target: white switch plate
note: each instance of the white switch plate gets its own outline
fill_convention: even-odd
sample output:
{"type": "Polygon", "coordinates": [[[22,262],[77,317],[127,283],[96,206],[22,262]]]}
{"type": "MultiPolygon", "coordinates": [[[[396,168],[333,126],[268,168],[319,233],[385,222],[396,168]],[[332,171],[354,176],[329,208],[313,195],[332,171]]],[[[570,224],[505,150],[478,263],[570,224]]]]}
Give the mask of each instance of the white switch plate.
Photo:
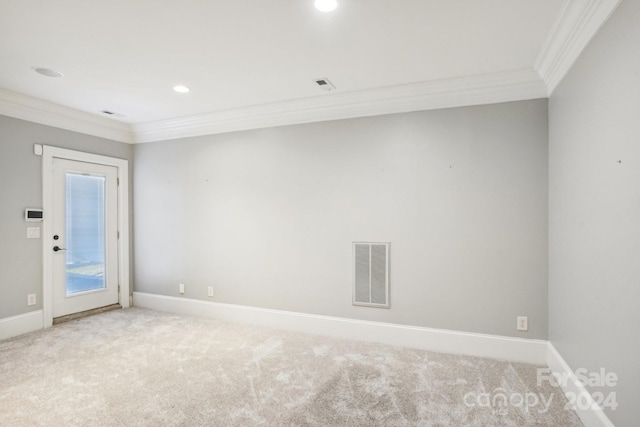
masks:
{"type": "Polygon", "coordinates": [[[209,286],[208,289],[208,297],[213,297],[214,295],[214,291],[212,286],[209,286]]]}
{"type": "Polygon", "coordinates": [[[36,239],[40,238],[40,227],[27,227],[27,238],[30,239],[36,239]]]}
{"type": "Polygon", "coordinates": [[[184,294],[185,292],[185,285],[181,283],[180,285],[179,283],[179,292],[180,294],[184,294]]]}
{"type": "Polygon", "coordinates": [[[32,306],[36,304],[37,302],[36,294],[28,294],[27,297],[27,304],[28,306],[32,306]]]}
{"type": "Polygon", "coordinates": [[[522,331],[528,331],[528,317],[524,316],[517,316],[517,330],[522,331]]]}

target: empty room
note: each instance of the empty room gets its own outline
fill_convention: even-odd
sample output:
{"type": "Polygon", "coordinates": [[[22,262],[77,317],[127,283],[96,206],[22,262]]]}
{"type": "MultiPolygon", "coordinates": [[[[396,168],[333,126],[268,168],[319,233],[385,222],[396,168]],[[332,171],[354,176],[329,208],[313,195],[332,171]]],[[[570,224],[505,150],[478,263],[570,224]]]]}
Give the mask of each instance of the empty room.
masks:
{"type": "Polygon", "coordinates": [[[0,2],[0,228],[3,238],[0,260],[0,426],[637,426],[640,422],[640,309],[640,0],[186,0],[181,2],[49,0],[4,0],[0,2]]]}

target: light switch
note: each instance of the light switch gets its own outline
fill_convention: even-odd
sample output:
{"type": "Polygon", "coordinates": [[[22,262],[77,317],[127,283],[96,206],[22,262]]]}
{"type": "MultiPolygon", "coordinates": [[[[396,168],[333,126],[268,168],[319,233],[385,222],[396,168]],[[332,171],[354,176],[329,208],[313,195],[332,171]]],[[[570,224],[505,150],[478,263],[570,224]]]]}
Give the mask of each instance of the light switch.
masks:
{"type": "Polygon", "coordinates": [[[40,237],[40,227],[27,227],[27,238],[30,239],[39,239],[40,237]]]}

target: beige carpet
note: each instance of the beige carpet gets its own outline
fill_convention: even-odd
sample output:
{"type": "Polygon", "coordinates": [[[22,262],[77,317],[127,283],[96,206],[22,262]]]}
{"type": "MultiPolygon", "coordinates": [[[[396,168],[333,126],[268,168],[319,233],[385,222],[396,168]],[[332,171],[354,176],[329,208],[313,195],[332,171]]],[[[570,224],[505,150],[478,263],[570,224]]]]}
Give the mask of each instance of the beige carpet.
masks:
{"type": "Polygon", "coordinates": [[[0,342],[0,425],[7,426],[418,426],[581,426],[576,414],[564,408],[566,402],[560,390],[536,385],[536,366],[365,343],[344,341],[309,335],[264,329],[134,308],[114,311],[64,323],[45,330],[0,342]],[[518,399],[542,393],[545,400],[553,397],[547,412],[543,403],[528,408],[518,399]],[[481,396],[490,396],[496,405],[488,406],[481,396]],[[493,399],[502,393],[513,400],[504,405],[505,399],[493,399]]]}

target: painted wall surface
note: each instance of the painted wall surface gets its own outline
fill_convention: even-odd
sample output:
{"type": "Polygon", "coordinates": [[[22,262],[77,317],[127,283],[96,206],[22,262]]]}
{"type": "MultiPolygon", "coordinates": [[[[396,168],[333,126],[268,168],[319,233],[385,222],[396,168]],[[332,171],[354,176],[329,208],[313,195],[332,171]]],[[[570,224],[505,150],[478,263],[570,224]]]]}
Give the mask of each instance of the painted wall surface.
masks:
{"type": "Polygon", "coordinates": [[[640,156],[640,56],[638,50],[640,39],[640,1],[624,1],[590,44],[550,99],[550,219],[549,332],[552,343],[574,370],[582,368],[594,373],[603,368],[618,375],[619,381],[616,388],[592,387],[591,392],[616,393],[619,406],[615,411],[608,410],[607,414],[616,426],[637,425],[640,418],[640,407],[637,403],[640,395],[640,308],[640,156]]]}
{"type": "Polygon", "coordinates": [[[327,122],[191,138],[135,146],[135,277],[136,291],[178,296],[178,283],[185,283],[185,297],[207,300],[207,286],[214,286],[213,301],[350,318],[541,339],[547,338],[547,160],[548,156],[547,100],[531,101],[327,122]],[[352,241],[390,241],[390,309],[352,307],[352,241]],[[516,332],[517,315],[529,316],[530,332],[516,332]]]}
{"type": "Polygon", "coordinates": [[[42,223],[24,222],[24,208],[42,208],[42,157],[34,155],[33,144],[49,145],[129,160],[130,174],[133,166],[133,146],[92,136],[37,124],[0,115],[0,235],[2,239],[0,246],[0,319],[42,309],[42,251],[43,239],[26,239],[27,227],[36,226],[42,228],[42,223]],[[32,293],[37,294],[37,305],[27,307],[27,295],[32,293]]]}

